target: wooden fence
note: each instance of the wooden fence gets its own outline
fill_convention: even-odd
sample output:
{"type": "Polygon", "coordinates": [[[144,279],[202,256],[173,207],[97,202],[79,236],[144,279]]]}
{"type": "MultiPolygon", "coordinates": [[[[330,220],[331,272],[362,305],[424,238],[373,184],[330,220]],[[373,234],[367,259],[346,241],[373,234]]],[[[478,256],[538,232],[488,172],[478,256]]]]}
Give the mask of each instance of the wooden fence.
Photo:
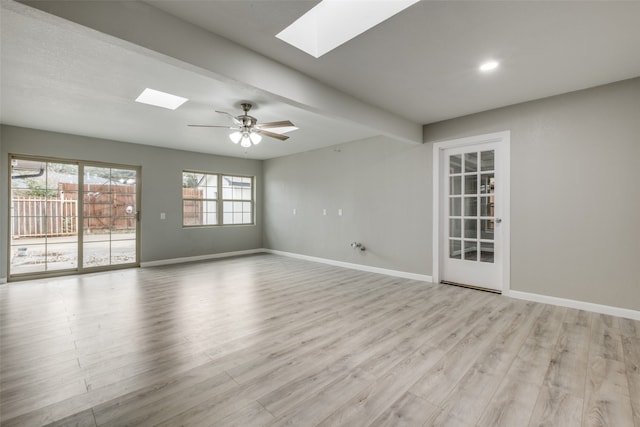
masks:
{"type": "Polygon", "coordinates": [[[203,195],[203,190],[196,188],[182,188],[183,196],[183,225],[203,225],[203,212],[204,204],[202,199],[203,195]]]}
{"type": "MultiPolygon", "coordinates": [[[[12,216],[11,221],[13,238],[74,235],[78,232],[78,185],[71,183],[59,183],[57,198],[41,198],[37,197],[23,198],[13,198],[12,203],[12,216]]],[[[107,231],[119,231],[134,230],[136,226],[136,202],[135,185],[95,184],[84,184],[83,212],[84,216],[84,233],[101,233],[107,231]]]]}
{"type": "Polygon", "coordinates": [[[12,216],[11,221],[13,238],[26,237],[61,236],[77,234],[77,200],[67,200],[38,198],[34,197],[32,198],[20,198],[12,200],[12,216]]]}

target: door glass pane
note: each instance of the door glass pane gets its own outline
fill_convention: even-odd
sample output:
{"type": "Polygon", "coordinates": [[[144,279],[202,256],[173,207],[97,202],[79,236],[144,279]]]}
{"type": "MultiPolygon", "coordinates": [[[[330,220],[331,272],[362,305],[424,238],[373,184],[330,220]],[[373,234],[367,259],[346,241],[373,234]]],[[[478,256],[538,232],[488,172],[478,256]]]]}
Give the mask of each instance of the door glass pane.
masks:
{"type": "Polygon", "coordinates": [[[477,241],[473,240],[473,241],[464,240],[464,258],[465,260],[476,261],[477,259],[477,241]]]}
{"type": "Polygon", "coordinates": [[[477,197],[465,197],[464,200],[464,215],[467,216],[473,217],[477,216],[477,197]]]}
{"type": "Polygon", "coordinates": [[[494,261],[494,243],[488,242],[481,242],[480,245],[481,248],[480,253],[480,261],[489,263],[493,263],[494,261]]]}
{"type": "Polygon", "coordinates": [[[461,173],[462,169],[462,157],[459,153],[458,155],[453,155],[449,157],[450,161],[449,166],[449,173],[452,174],[456,174],[461,173]]]}
{"type": "Polygon", "coordinates": [[[494,174],[492,173],[489,173],[485,174],[481,174],[480,191],[483,194],[490,194],[494,192],[494,174]]]}
{"type": "Polygon", "coordinates": [[[111,264],[121,264],[134,263],[136,260],[136,239],[124,238],[124,234],[114,234],[111,244],[111,264]]]}
{"type": "Polygon", "coordinates": [[[493,196],[488,196],[490,197],[480,197],[481,201],[480,210],[480,215],[483,216],[494,216],[493,207],[493,196]]]}
{"type": "Polygon", "coordinates": [[[70,269],[75,269],[77,266],[77,243],[75,240],[68,243],[63,243],[47,244],[47,271],[70,269]]]}
{"type": "Polygon", "coordinates": [[[452,237],[461,237],[461,220],[459,219],[450,219],[449,222],[449,236],[452,237]]]}
{"type": "Polygon", "coordinates": [[[473,239],[477,238],[477,220],[475,219],[465,219],[464,222],[465,226],[464,237],[467,239],[473,239]]]}
{"type": "Polygon", "coordinates": [[[89,240],[85,238],[83,245],[83,267],[86,268],[105,266],[110,264],[110,240],[92,240],[94,239],[89,240]]]}
{"type": "Polygon", "coordinates": [[[118,193],[135,193],[135,188],[131,185],[136,183],[136,170],[124,169],[112,168],[110,178],[112,183],[114,187],[123,187],[118,189],[118,193]]]}
{"type": "Polygon", "coordinates": [[[465,153],[464,157],[465,163],[465,171],[466,173],[471,172],[476,172],[477,170],[477,153],[473,152],[475,153],[465,153]]]}
{"type": "Polygon", "coordinates": [[[484,219],[480,221],[480,238],[486,240],[493,240],[494,238],[494,221],[493,219],[489,220],[484,219]]]}
{"type": "Polygon", "coordinates": [[[449,257],[453,259],[461,259],[461,241],[459,240],[449,240],[449,257]]]}
{"type": "Polygon", "coordinates": [[[75,269],[77,265],[78,239],[77,230],[77,180],[78,166],[74,164],[17,158],[11,158],[10,229],[10,257],[9,274],[11,275],[69,269],[75,269]]]}
{"type": "Polygon", "coordinates": [[[487,151],[481,152],[481,170],[484,171],[494,170],[494,150],[489,150],[491,151],[487,151]]]}
{"type": "Polygon", "coordinates": [[[83,267],[90,268],[119,264],[136,263],[136,250],[137,204],[136,206],[137,173],[135,169],[101,167],[97,166],[85,166],[84,171],[84,222],[83,267]]]}
{"type": "Polygon", "coordinates": [[[468,175],[464,177],[465,185],[465,194],[477,194],[478,190],[478,179],[477,175],[468,175]]]}
{"type": "Polygon", "coordinates": [[[44,238],[39,239],[31,238],[25,241],[12,241],[10,257],[11,261],[10,268],[10,274],[20,274],[40,272],[46,271],[46,246],[44,238]]]}
{"type": "Polygon", "coordinates": [[[450,195],[460,195],[461,193],[461,183],[462,177],[460,176],[450,177],[450,195]]]}
{"type": "Polygon", "coordinates": [[[454,198],[450,198],[450,206],[449,215],[452,216],[460,216],[462,215],[461,210],[461,198],[459,197],[452,197],[454,198]]]}

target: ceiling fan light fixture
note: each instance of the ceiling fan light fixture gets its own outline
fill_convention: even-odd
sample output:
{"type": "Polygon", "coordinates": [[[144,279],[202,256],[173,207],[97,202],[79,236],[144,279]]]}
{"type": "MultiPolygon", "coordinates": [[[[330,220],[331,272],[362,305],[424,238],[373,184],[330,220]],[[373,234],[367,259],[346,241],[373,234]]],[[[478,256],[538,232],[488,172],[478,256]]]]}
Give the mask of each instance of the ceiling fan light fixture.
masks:
{"type": "Polygon", "coordinates": [[[260,134],[253,132],[251,132],[249,136],[250,139],[253,144],[255,145],[259,144],[262,140],[262,136],[260,134]]]}
{"type": "Polygon", "coordinates": [[[197,127],[204,127],[223,128],[230,129],[229,138],[234,144],[238,144],[245,149],[260,144],[264,136],[284,141],[290,138],[277,131],[273,132],[266,129],[279,129],[282,131],[286,131],[298,129],[291,121],[287,120],[268,122],[257,125],[257,118],[247,115],[253,104],[246,102],[241,104],[244,114],[238,116],[234,116],[227,112],[215,110],[218,113],[223,114],[230,118],[234,122],[234,126],[189,124],[188,126],[197,127]]]}
{"type": "Polygon", "coordinates": [[[238,144],[242,138],[242,133],[238,131],[234,131],[236,132],[232,132],[229,136],[230,140],[235,144],[238,144]]]}
{"type": "Polygon", "coordinates": [[[478,69],[483,72],[486,72],[494,70],[499,67],[499,62],[498,62],[494,60],[490,60],[481,64],[478,69]]]}

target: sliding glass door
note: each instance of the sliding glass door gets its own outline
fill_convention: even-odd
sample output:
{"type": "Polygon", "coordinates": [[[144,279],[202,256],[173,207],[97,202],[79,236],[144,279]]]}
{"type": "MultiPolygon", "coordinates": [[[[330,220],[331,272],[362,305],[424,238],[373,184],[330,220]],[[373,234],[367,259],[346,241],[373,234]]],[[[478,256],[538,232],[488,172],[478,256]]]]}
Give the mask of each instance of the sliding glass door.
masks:
{"type": "Polygon", "coordinates": [[[11,156],[10,200],[9,279],[35,277],[139,265],[138,244],[139,168],[27,157],[11,156]]]}
{"type": "Polygon", "coordinates": [[[42,273],[63,270],[75,270],[78,266],[78,212],[77,183],[73,190],[67,191],[60,186],[78,179],[78,165],[70,163],[21,159],[12,159],[10,202],[10,271],[11,275],[42,273]]]}
{"type": "Polygon", "coordinates": [[[88,268],[135,263],[137,259],[137,193],[136,189],[137,177],[137,171],[133,169],[92,166],[85,166],[83,176],[84,187],[83,204],[83,267],[88,268]]]}

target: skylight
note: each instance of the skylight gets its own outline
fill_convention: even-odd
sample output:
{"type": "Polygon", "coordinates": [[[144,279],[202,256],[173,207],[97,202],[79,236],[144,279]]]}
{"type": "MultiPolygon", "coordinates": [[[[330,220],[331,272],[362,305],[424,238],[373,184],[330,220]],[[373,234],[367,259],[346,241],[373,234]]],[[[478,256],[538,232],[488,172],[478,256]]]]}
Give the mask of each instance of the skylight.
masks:
{"type": "Polygon", "coordinates": [[[323,0],[288,27],[279,33],[276,37],[317,58],[336,48],[419,1],[420,0],[323,0]]]}
{"type": "Polygon", "coordinates": [[[185,102],[189,99],[147,88],[137,97],[136,102],[137,102],[174,110],[181,106],[185,102]]]}

